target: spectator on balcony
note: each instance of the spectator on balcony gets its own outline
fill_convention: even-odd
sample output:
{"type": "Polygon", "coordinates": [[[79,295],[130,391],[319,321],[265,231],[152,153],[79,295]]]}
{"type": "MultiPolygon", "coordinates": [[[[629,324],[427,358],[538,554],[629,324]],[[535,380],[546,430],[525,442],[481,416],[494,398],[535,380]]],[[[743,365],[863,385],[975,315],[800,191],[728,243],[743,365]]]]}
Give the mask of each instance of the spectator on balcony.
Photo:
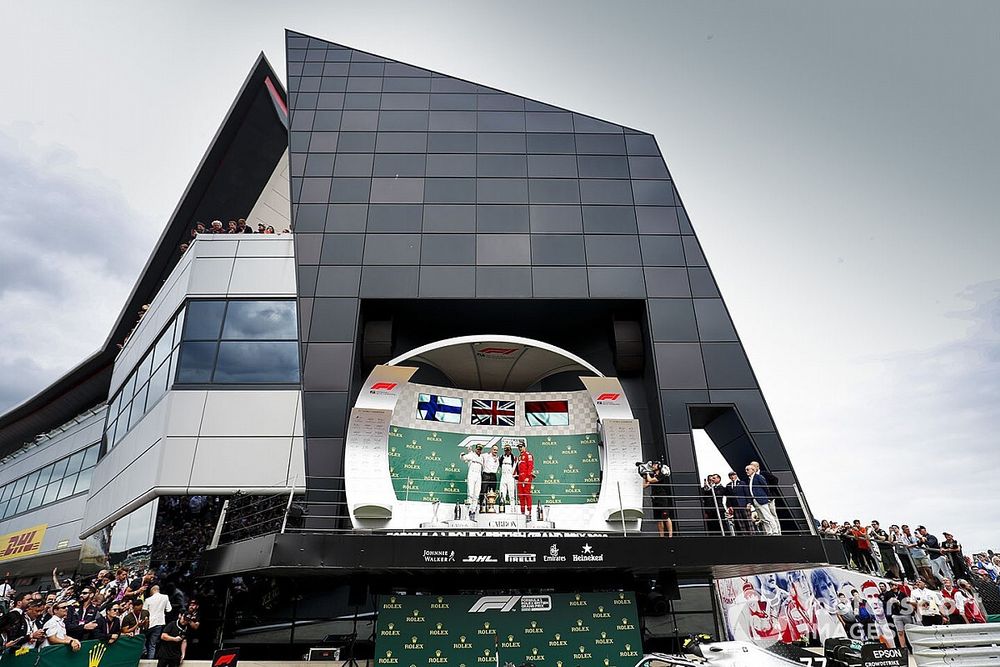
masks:
{"type": "Polygon", "coordinates": [[[97,627],[93,634],[93,639],[110,644],[114,643],[118,638],[121,632],[121,624],[120,613],[122,606],[120,603],[112,603],[108,608],[105,615],[97,617],[97,627]]]}
{"type": "Polygon", "coordinates": [[[925,579],[921,578],[916,581],[916,588],[911,591],[910,597],[914,604],[917,623],[923,626],[942,625],[942,620],[941,609],[942,599],[938,593],[926,587],[925,579]]]}
{"type": "Polygon", "coordinates": [[[247,225],[247,221],[243,218],[239,218],[237,221],[237,229],[239,233],[244,234],[252,234],[253,230],[247,225]]]}
{"type": "Polygon", "coordinates": [[[975,570],[973,579],[970,582],[978,593],[985,613],[989,615],[1000,614],[1000,589],[996,583],[992,580],[987,570],[980,568],[975,570]]]}
{"type": "Polygon", "coordinates": [[[193,235],[202,234],[208,233],[209,231],[206,227],[202,222],[196,222],[195,228],[193,231],[193,235]]]}
{"type": "Polygon", "coordinates": [[[704,513],[709,534],[714,535],[725,535],[723,528],[722,518],[726,516],[725,497],[724,489],[721,483],[721,476],[717,474],[710,474],[706,479],[701,489],[704,513]]]}
{"type": "Polygon", "coordinates": [[[749,493],[752,500],[752,506],[747,509],[755,509],[762,523],[765,534],[772,535],[780,535],[781,531],[779,522],[771,502],[768,486],[770,482],[765,475],[761,473],[759,466],[756,462],[752,462],[744,468],[748,477],[749,493]]]}
{"type": "Polygon", "coordinates": [[[935,579],[926,550],[922,547],[919,538],[911,533],[909,526],[904,524],[901,528],[902,534],[901,540],[908,548],[909,554],[913,561],[915,568],[919,574],[926,582],[935,580],[935,579]]]}
{"type": "Polygon", "coordinates": [[[966,622],[970,624],[977,623],[986,623],[987,619],[984,613],[976,592],[968,580],[960,579],[958,582],[960,592],[956,596],[956,603],[960,597],[962,607],[961,612],[966,622]]]}
{"type": "Polygon", "coordinates": [[[747,485],[741,481],[736,473],[731,471],[728,476],[730,481],[725,488],[725,502],[727,516],[731,522],[733,530],[736,535],[751,535],[752,527],[747,507],[750,502],[747,485]]]}
{"type": "Polygon", "coordinates": [[[930,534],[924,526],[918,526],[917,531],[918,539],[922,547],[926,548],[931,569],[937,579],[943,582],[946,579],[951,579],[953,575],[950,569],[947,559],[941,552],[938,538],[932,534],[930,534]]]}
{"type": "Polygon", "coordinates": [[[962,546],[954,537],[951,533],[944,531],[943,535],[946,539],[940,544],[941,552],[947,559],[954,577],[958,579],[970,579],[972,574],[962,550],[962,546]]]}
{"type": "Polygon", "coordinates": [[[259,223],[258,222],[256,234],[264,234],[266,230],[265,226],[263,223],[259,223]]]}
{"type": "Polygon", "coordinates": [[[873,554],[878,556],[878,558],[881,562],[881,571],[884,575],[893,579],[897,579],[901,578],[901,572],[895,556],[889,535],[880,527],[880,523],[876,520],[872,520],[869,532],[869,537],[873,544],[873,554]]]}
{"type": "Polygon", "coordinates": [[[899,563],[904,577],[899,577],[911,581],[916,580],[916,573],[915,566],[910,555],[908,546],[905,538],[899,526],[894,524],[889,528],[889,540],[893,545],[893,551],[899,563]]]}
{"type": "Polygon", "coordinates": [[[227,225],[226,232],[228,234],[235,234],[239,233],[237,226],[237,222],[234,220],[230,220],[227,225]]]}
{"type": "Polygon", "coordinates": [[[855,519],[850,529],[850,534],[854,538],[857,558],[857,563],[860,569],[874,575],[878,570],[872,555],[871,546],[868,536],[868,532],[867,527],[862,526],[860,519],[855,519]]]}
{"type": "Polygon", "coordinates": [[[275,230],[273,226],[267,226],[265,229],[264,233],[267,234],[271,234],[271,235],[275,234],[275,230]]]}

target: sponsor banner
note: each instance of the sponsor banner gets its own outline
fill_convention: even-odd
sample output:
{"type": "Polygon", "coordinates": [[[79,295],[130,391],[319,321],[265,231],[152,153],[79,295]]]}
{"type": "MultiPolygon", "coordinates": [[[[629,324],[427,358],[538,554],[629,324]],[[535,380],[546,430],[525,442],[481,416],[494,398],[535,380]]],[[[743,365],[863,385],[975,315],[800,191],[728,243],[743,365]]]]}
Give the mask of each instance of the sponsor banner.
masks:
{"type": "Polygon", "coordinates": [[[377,620],[375,665],[446,665],[454,667],[511,663],[558,667],[582,664],[604,665],[608,667],[631,667],[642,654],[638,617],[633,593],[629,592],[525,595],[390,596],[381,604],[377,620]]]}
{"type": "Polygon", "coordinates": [[[876,620],[873,630],[891,646],[895,645],[895,633],[879,595],[878,583],[889,584],[888,580],[836,568],[822,567],[716,580],[716,587],[730,640],[750,641],[761,645],[796,642],[814,638],[822,643],[831,638],[847,638],[847,632],[837,613],[838,594],[843,592],[850,601],[855,590],[865,599],[876,620]]]}
{"type": "Polygon", "coordinates": [[[632,419],[633,415],[626,396],[619,380],[613,377],[588,377],[580,376],[582,381],[595,405],[600,420],[615,419],[632,419]]]}
{"type": "Polygon", "coordinates": [[[361,408],[393,410],[403,388],[417,369],[413,367],[377,365],[370,373],[359,395],[354,407],[361,408]]]}
{"type": "Polygon", "coordinates": [[[37,651],[23,647],[14,651],[5,653],[0,661],[0,667],[137,667],[145,646],[145,637],[137,637],[123,636],[111,645],[96,641],[83,641],[79,651],[72,651],[66,646],[55,645],[43,648],[37,651]]]}
{"type": "Polygon", "coordinates": [[[861,648],[862,667],[908,667],[908,655],[904,648],[887,648],[879,644],[864,644],[861,648]]]}
{"type": "Polygon", "coordinates": [[[234,648],[216,650],[213,656],[212,663],[212,667],[237,667],[239,656],[239,647],[234,648]]]}
{"type": "Polygon", "coordinates": [[[47,526],[47,524],[41,524],[32,527],[9,533],[0,536],[0,561],[20,558],[37,554],[40,550],[47,526]]]}
{"type": "Polygon", "coordinates": [[[573,435],[556,435],[515,437],[483,436],[408,428],[393,425],[388,430],[388,461],[396,499],[423,502],[463,503],[466,499],[468,465],[460,459],[469,444],[483,444],[485,448],[497,444],[499,448],[514,441],[526,441],[529,451],[533,453],[536,477],[533,482],[534,504],[592,504],[598,501],[602,478],[599,448],[599,437],[596,433],[573,435]]]}
{"type": "Polygon", "coordinates": [[[540,566],[550,569],[570,568],[576,570],[590,566],[599,568],[620,566],[635,562],[635,554],[629,551],[632,547],[603,540],[576,537],[569,539],[520,541],[513,545],[504,540],[493,540],[471,547],[467,540],[454,541],[448,548],[418,549],[413,552],[416,558],[409,562],[397,561],[394,565],[403,566],[443,564],[451,568],[474,567],[492,567],[503,569],[513,565],[524,566],[540,566]]]}

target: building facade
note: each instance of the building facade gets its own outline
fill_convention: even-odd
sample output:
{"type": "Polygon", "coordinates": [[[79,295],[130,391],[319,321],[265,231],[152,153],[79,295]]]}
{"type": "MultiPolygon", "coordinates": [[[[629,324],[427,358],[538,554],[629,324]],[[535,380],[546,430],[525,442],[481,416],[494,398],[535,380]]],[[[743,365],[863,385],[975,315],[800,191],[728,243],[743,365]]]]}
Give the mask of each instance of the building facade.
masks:
{"type": "MultiPolygon", "coordinates": [[[[106,567],[154,568],[176,598],[199,596],[209,611],[201,645],[238,644],[261,656],[299,656],[305,649],[375,635],[388,599],[417,593],[443,596],[534,595],[557,605],[568,595],[615,596],[646,630],[635,649],[660,647],[691,631],[720,629],[708,583],[716,575],[760,572],[831,560],[814,531],[795,473],[655,139],[651,134],[297,33],[287,32],[287,95],[263,56],[255,64],[176,209],[102,350],[51,386],[0,418],[0,516],[15,552],[3,555],[19,586],[42,586],[53,567],[85,575],[106,567]],[[704,428],[735,471],[756,460],[769,474],[782,536],[738,535],[702,494],[691,430],[704,428]],[[514,489],[468,504],[466,444],[525,446],[534,454],[533,510],[525,517],[514,489]],[[657,519],[634,462],[660,460],[671,469],[668,507],[676,537],[657,538],[657,519]],[[195,224],[219,218],[291,233],[192,236],[195,224]]],[[[378,639],[354,648],[386,659],[378,639]]],[[[624,664],[632,647],[607,664],[624,664]]]]}

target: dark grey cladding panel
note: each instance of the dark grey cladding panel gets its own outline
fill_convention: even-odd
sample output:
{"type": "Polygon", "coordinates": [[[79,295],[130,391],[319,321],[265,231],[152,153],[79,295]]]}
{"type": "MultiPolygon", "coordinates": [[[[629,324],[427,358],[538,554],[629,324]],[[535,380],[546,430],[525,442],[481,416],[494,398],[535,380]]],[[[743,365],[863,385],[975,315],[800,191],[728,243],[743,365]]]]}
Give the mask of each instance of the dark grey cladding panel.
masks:
{"type": "Polygon", "coordinates": [[[317,448],[343,437],[350,390],[357,387],[361,299],[596,299],[608,304],[647,299],[643,324],[649,359],[640,394],[653,394],[635,407],[644,415],[644,438],[649,447],[660,449],[679,474],[694,478],[696,471],[688,405],[734,405],[765,464],[783,471],[791,467],[735,329],[654,137],[616,124],[295,33],[288,33],[288,77],[291,118],[289,137],[291,188],[296,239],[303,342],[307,471],[327,469],[333,459],[317,448]]]}

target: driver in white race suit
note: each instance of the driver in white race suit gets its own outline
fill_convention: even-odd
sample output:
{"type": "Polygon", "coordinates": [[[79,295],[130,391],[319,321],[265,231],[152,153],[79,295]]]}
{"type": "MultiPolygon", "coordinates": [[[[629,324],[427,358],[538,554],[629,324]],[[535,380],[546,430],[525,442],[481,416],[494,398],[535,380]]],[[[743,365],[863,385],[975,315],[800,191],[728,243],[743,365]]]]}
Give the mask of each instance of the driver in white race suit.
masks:
{"type": "Polygon", "coordinates": [[[513,473],[516,463],[516,457],[513,455],[510,444],[505,444],[503,453],[500,457],[500,467],[499,498],[503,499],[504,505],[515,505],[517,500],[516,482],[513,473]]]}
{"type": "Polygon", "coordinates": [[[478,503],[481,489],[483,468],[482,445],[475,445],[475,451],[468,449],[460,458],[468,464],[467,485],[467,501],[470,506],[475,507],[478,503]]]}

